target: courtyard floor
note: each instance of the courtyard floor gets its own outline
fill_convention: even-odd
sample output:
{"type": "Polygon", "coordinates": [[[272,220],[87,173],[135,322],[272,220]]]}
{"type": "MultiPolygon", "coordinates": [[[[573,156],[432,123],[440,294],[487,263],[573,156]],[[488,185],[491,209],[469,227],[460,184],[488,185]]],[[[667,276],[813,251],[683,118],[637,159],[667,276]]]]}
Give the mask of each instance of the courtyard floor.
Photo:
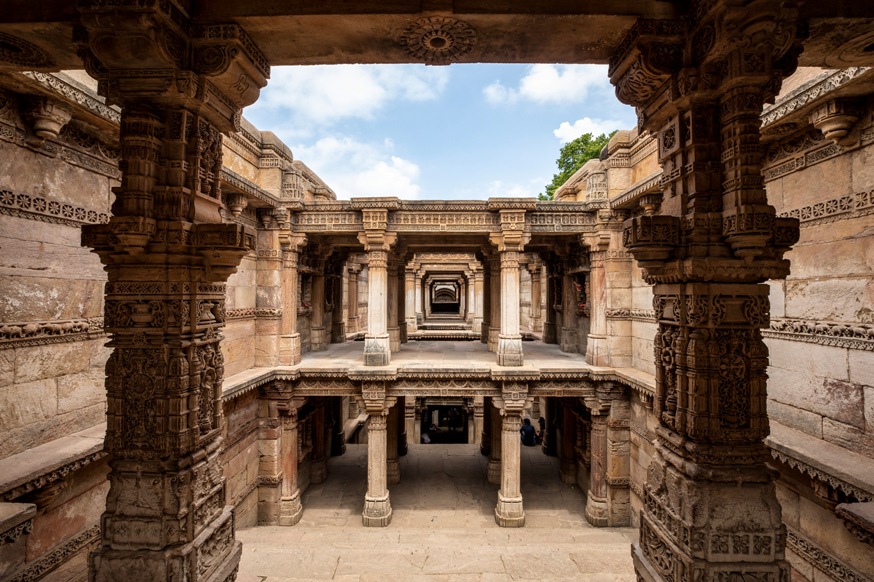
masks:
{"type": "Polygon", "coordinates": [[[244,549],[237,582],[287,582],[307,580],[370,581],[487,582],[526,580],[633,582],[635,578],[629,549],[638,532],[632,528],[594,528],[584,520],[585,493],[576,487],[562,484],[558,477],[558,459],[544,455],[539,448],[522,447],[522,489],[526,519],[525,528],[505,529],[494,524],[494,512],[498,487],[486,483],[487,458],[481,455],[477,445],[410,445],[408,454],[400,459],[401,483],[389,486],[394,519],[387,528],[364,528],[361,523],[366,482],[366,445],[348,445],[345,456],[330,458],[328,481],[310,487],[303,496],[304,516],[295,527],[258,527],[237,530],[244,549]]]}

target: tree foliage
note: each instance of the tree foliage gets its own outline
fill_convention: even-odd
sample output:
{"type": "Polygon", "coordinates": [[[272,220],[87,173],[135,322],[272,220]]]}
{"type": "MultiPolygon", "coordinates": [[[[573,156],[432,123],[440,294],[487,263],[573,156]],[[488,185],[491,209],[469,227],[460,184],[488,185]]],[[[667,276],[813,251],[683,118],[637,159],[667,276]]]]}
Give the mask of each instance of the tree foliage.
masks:
{"type": "Polygon", "coordinates": [[[559,172],[554,175],[552,181],[545,187],[545,193],[539,195],[540,200],[552,200],[557,189],[562,185],[580,168],[591,159],[599,157],[602,149],[616,132],[615,130],[608,135],[602,134],[595,138],[591,133],[586,133],[562,146],[559,157],[556,161],[559,172]]]}

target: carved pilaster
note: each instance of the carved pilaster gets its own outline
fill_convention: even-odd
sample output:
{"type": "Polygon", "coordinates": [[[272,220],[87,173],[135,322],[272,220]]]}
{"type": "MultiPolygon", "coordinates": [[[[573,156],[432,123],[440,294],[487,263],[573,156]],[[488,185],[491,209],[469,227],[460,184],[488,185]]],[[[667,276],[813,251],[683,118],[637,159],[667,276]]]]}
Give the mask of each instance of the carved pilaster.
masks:
{"type": "Polygon", "coordinates": [[[383,228],[369,229],[359,235],[359,239],[367,251],[369,275],[368,286],[368,329],[365,339],[364,353],[365,365],[372,366],[384,366],[390,363],[391,353],[388,329],[388,275],[387,271],[389,250],[396,240],[395,233],[385,233],[384,226],[387,222],[387,210],[366,210],[362,213],[366,215],[365,225],[383,228]]]}
{"type": "Polygon", "coordinates": [[[297,313],[300,300],[298,296],[299,288],[299,263],[300,249],[306,246],[306,237],[300,234],[293,233],[279,237],[282,250],[282,318],[280,324],[279,365],[294,365],[300,363],[301,353],[301,341],[297,326],[297,313]]]}
{"type": "Polygon", "coordinates": [[[645,580],[726,579],[786,580],[789,571],[784,559],[784,531],[762,440],[769,431],[765,412],[767,352],[759,330],[768,323],[767,279],[786,277],[789,265],[782,255],[798,238],[798,222],[778,217],[766,198],[761,172],[763,153],[759,132],[762,105],[777,94],[783,77],[794,69],[798,52],[797,11],[792,1],[756,0],[749,2],[693,2],[694,20],[640,23],[611,61],[610,73],[620,99],[637,107],[642,126],[657,135],[659,160],[663,169],[661,202],[648,205],[660,213],[639,215],[626,221],[622,240],[642,266],[645,280],[654,285],[654,304],[659,327],[655,340],[657,439],[645,486],[639,545],[633,551],[638,578],[645,580]],[[725,516],[745,515],[742,522],[725,516]]]}

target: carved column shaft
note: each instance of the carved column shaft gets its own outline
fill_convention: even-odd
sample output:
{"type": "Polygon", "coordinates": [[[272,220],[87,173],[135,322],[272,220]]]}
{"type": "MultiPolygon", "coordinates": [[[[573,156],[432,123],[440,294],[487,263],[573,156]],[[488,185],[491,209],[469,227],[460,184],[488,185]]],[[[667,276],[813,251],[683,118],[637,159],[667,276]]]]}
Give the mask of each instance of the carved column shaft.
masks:
{"type": "Polygon", "coordinates": [[[590,473],[590,482],[585,513],[587,520],[591,525],[598,527],[605,527],[609,525],[607,499],[606,467],[607,463],[607,415],[592,414],[591,434],[588,440],[591,452],[590,473]]]}
{"type": "Polygon", "coordinates": [[[562,295],[559,290],[561,283],[561,277],[556,271],[554,264],[550,264],[548,273],[546,279],[546,309],[545,318],[543,326],[543,342],[553,344],[559,343],[560,330],[559,329],[558,314],[556,310],[557,305],[560,310],[560,303],[556,300],[562,295]]]}
{"type": "Polygon", "coordinates": [[[365,339],[365,365],[372,365],[376,366],[387,365],[390,361],[390,343],[388,331],[387,294],[388,287],[387,264],[387,252],[382,250],[368,251],[368,329],[365,339]]]}
{"type": "Polygon", "coordinates": [[[396,258],[392,257],[388,262],[387,273],[387,287],[386,291],[387,311],[387,331],[389,335],[389,343],[391,352],[396,352],[400,350],[400,333],[398,315],[399,311],[398,307],[399,285],[398,272],[400,267],[399,262],[396,258]]]}
{"type": "Polygon", "coordinates": [[[496,352],[498,345],[498,337],[500,333],[501,323],[501,315],[502,285],[500,255],[496,253],[489,257],[490,269],[490,298],[489,302],[490,310],[489,322],[488,345],[489,351],[496,352]]]}
{"type": "Polygon", "coordinates": [[[542,332],[541,311],[542,306],[541,289],[541,270],[537,268],[531,271],[531,301],[530,314],[529,319],[531,332],[542,332]]]}
{"type": "Polygon", "coordinates": [[[404,273],[405,318],[407,329],[407,333],[417,332],[416,305],[416,297],[415,274],[409,270],[404,273]]]}
{"type": "Polygon", "coordinates": [[[281,327],[280,311],[282,307],[281,286],[281,261],[278,230],[264,229],[257,232],[256,249],[257,262],[256,267],[256,281],[255,366],[278,366],[279,358],[279,342],[281,327]]]}
{"type": "Polygon", "coordinates": [[[387,436],[388,410],[380,412],[371,413],[368,422],[368,487],[365,499],[365,506],[363,514],[363,525],[370,527],[383,527],[390,524],[392,512],[387,485],[387,436]]]}
{"type": "Polygon", "coordinates": [[[297,329],[297,310],[300,302],[299,295],[299,250],[305,242],[305,238],[301,235],[290,235],[287,244],[283,245],[282,258],[282,312],[279,357],[280,365],[294,365],[300,363],[301,351],[300,334],[297,329]]]}
{"type": "Polygon", "coordinates": [[[314,260],[315,270],[312,276],[312,289],[311,294],[312,304],[311,327],[311,351],[323,351],[327,349],[329,338],[324,324],[326,299],[325,292],[325,260],[314,260]]]}
{"type": "Polygon", "coordinates": [[[562,351],[572,353],[579,353],[579,333],[577,309],[578,307],[578,295],[573,274],[566,270],[561,282],[563,286],[562,296],[563,300],[561,316],[562,321],[560,346],[562,351]]]}
{"type": "Polygon", "coordinates": [[[393,484],[400,483],[399,453],[399,441],[398,437],[399,429],[399,407],[396,405],[389,410],[387,421],[387,459],[386,463],[387,471],[387,484],[393,484]]]}
{"type": "Polygon", "coordinates": [[[561,437],[559,446],[560,476],[563,483],[568,484],[575,484],[577,480],[576,469],[576,436],[575,432],[576,426],[576,419],[573,408],[565,401],[562,406],[561,437]]]}
{"type": "Polygon", "coordinates": [[[349,267],[348,276],[348,291],[347,306],[348,310],[347,325],[347,332],[352,333],[359,332],[358,289],[358,275],[360,268],[356,265],[349,267]]]}
{"type": "Polygon", "coordinates": [[[495,512],[496,523],[502,527],[522,527],[525,519],[521,491],[521,440],[520,436],[521,420],[521,410],[508,410],[506,406],[502,412],[502,421],[500,426],[501,460],[501,485],[498,495],[498,501],[495,512]]]}
{"type": "Polygon", "coordinates": [[[589,275],[589,290],[587,297],[589,314],[589,332],[586,344],[586,359],[587,363],[598,366],[607,366],[610,362],[609,348],[607,344],[606,291],[605,265],[606,255],[606,250],[598,250],[590,251],[590,259],[591,269],[589,275]]]}
{"type": "Polygon", "coordinates": [[[487,470],[487,479],[490,484],[496,485],[500,485],[501,481],[502,447],[502,442],[501,419],[500,412],[495,405],[489,407],[490,422],[489,423],[489,436],[490,440],[489,455],[487,470]]]}
{"type": "Polygon", "coordinates": [[[298,481],[299,445],[297,410],[295,406],[291,404],[280,418],[282,429],[281,443],[282,461],[282,477],[279,518],[279,525],[286,526],[294,525],[299,522],[303,512],[298,481]]]}

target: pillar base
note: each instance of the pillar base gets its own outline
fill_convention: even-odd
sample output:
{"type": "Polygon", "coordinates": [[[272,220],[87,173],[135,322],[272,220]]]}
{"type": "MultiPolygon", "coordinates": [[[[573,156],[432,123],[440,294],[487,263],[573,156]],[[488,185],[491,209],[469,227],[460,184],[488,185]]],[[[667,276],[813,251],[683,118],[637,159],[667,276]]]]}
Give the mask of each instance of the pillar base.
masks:
{"type": "Polygon", "coordinates": [[[498,497],[498,502],[495,511],[495,519],[497,524],[501,527],[523,527],[525,522],[525,517],[523,509],[523,502],[522,497],[506,498],[499,492],[498,497]]]}
{"type": "Polygon", "coordinates": [[[344,343],[346,340],[346,333],[345,324],[342,322],[332,323],[331,334],[331,343],[344,343]]]}
{"type": "Polygon", "coordinates": [[[589,490],[585,511],[586,520],[594,527],[609,527],[609,510],[606,498],[595,498],[589,490]]]}
{"type": "Polygon", "coordinates": [[[384,366],[390,363],[391,355],[389,334],[382,334],[380,335],[365,335],[364,358],[364,364],[367,366],[384,366]]]}
{"type": "Polygon", "coordinates": [[[324,351],[327,349],[328,339],[326,336],[327,330],[323,327],[313,327],[311,330],[311,351],[324,351]]]}
{"type": "Polygon", "coordinates": [[[340,456],[346,453],[346,449],[345,434],[342,430],[338,432],[336,432],[332,435],[331,444],[331,456],[340,456]]]}
{"type": "Polygon", "coordinates": [[[365,504],[364,511],[362,515],[362,522],[365,527],[386,527],[391,523],[392,511],[389,494],[387,492],[384,497],[377,497],[365,496],[365,504]]]}
{"type": "Polygon", "coordinates": [[[91,580],[133,580],[138,579],[161,580],[174,580],[183,576],[191,582],[224,582],[235,579],[242,551],[242,544],[234,538],[233,508],[226,506],[220,516],[191,542],[180,546],[172,546],[161,551],[149,550],[114,550],[107,546],[102,547],[89,556],[91,580]]]}
{"type": "Polygon", "coordinates": [[[501,459],[494,459],[490,458],[488,462],[487,469],[487,478],[489,484],[496,485],[501,485],[501,459]]]}
{"type": "Polygon", "coordinates": [[[498,340],[500,329],[494,327],[490,327],[488,331],[488,350],[492,352],[496,352],[498,348],[498,340]]]}
{"type": "Polygon", "coordinates": [[[558,343],[557,338],[557,329],[555,324],[551,322],[545,322],[543,325],[542,338],[544,343],[553,344],[558,343]]]}
{"type": "Polygon", "coordinates": [[[400,350],[401,341],[400,332],[400,328],[389,328],[388,332],[389,338],[389,347],[392,352],[396,352],[400,350]]]}
{"type": "Polygon", "coordinates": [[[401,475],[400,477],[399,460],[397,459],[391,459],[391,458],[387,460],[387,482],[390,484],[396,484],[400,483],[401,475]]]}
{"type": "Polygon", "coordinates": [[[279,526],[292,526],[297,524],[301,519],[303,511],[300,492],[298,491],[291,496],[287,497],[281,497],[279,503],[279,526]]]}
{"type": "Polygon", "coordinates": [[[359,330],[359,316],[353,316],[347,318],[346,325],[346,333],[357,333],[359,330]]]}
{"type": "Polygon", "coordinates": [[[560,463],[560,478],[563,484],[574,485],[577,483],[577,470],[576,463],[573,459],[567,460],[562,459],[560,463]]]}
{"type": "Polygon", "coordinates": [[[301,337],[299,333],[295,333],[288,335],[284,335],[280,337],[279,350],[279,359],[280,365],[286,366],[299,364],[301,360],[301,337]]]}
{"type": "Polygon", "coordinates": [[[561,331],[560,350],[567,353],[579,353],[579,346],[578,331],[574,328],[563,328],[561,331]]]}
{"type": "Polygon", "coordinates": [[[586,362],[591,365],[600,366],[609,366],[609,354],[607,344],[607,337],[604,335],[589,334],[586,346],[586,362]]]}
{"type": "Polygon", "coordinates": [[[509,336],[499,335],[497,353],[497,363],[501,366],[523,366],[522,338],[518,335],[509,336]]]}
{"type": "Polygon", "coordinates": [[[327,457],[324,457],[312,460],[311,469],[311,483],[316,484],[324,482],[326,480],[328,472],[327,467],[327,457]]]}

